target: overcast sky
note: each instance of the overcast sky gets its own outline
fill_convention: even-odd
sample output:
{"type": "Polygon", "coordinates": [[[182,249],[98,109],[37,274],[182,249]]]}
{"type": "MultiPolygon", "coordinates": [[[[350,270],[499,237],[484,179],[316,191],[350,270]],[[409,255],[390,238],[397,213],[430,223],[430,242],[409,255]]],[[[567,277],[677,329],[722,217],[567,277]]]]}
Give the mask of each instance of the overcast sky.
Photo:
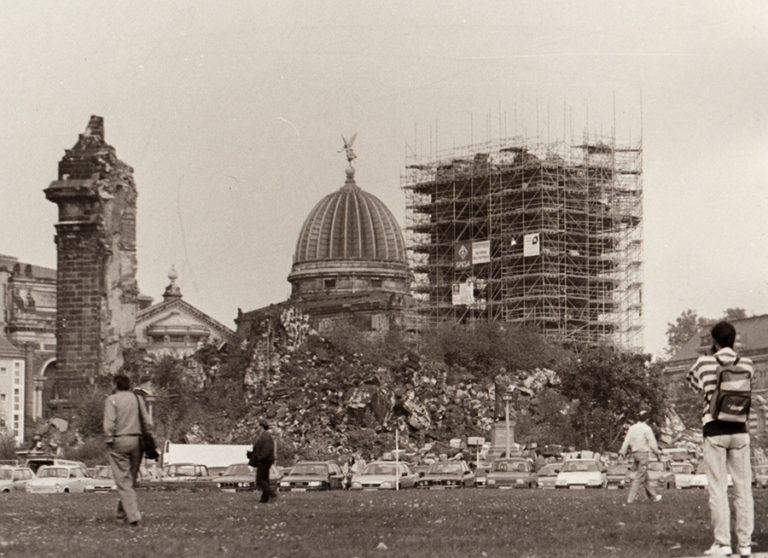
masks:
{"type": "Polygon", "coordinates": [[[0,252],[34,264],[55,267],[54,227],[58,211],[41,192],[57,176],[57,162],[85,128],[91,113],[105,117],[106,139],[134,170],[138,191],[138,275],[140,290],[159,301],[173,263],[186,300],[232,328],[238,307],[246,311],[286,299],[294,246],[304,219],[319,199],[343,185],[345,165],[340,136],[357,132],[357,184],[384,201],[403,225],[405,199],[399,183],[407,152],[420,154],[515,135],[553,140],[612,132],[615,111],[617,140],[642,138],[644,153],[644,317],[646,350],[659,354],[664,347],[666,325],[688,307],[715,318],[727,307],[741,307],[754,314],[768,313],[768,4],[764,2],[413,2],[259,2],[255,1],[199,2],[83,2],[3,2],[0,103],[0,191],[6,207],[0,225],[0,252]]]}

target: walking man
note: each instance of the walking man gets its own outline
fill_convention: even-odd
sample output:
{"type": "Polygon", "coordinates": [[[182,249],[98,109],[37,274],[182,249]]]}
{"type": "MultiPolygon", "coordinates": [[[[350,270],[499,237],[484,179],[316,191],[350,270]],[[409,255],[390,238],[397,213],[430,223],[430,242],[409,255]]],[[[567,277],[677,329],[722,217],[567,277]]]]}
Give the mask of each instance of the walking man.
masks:
{"type": "Polygon", "coordinates": [[[130,380],[125,374],[116,374],[113,379],[115,392],[107,397],[104,409],[103,428],[108,449],[108,457],[119,498],[117,509],[117,520],[137,527],[141,519],[135,491],[135,485],[142,456],[140,447],[141,427],[140,412],[147,429],[152,428],[152,424],[142,399],[130,390],[130,380]]]}
{"type": "Polygon", "coordinates": [[[738,355],[733,348],[736,336],[735,328],[728,321],[722,321],[712,326],[711,335],[713,342],[711,355],[701,356],[694,364],[687,375],[687,380],[696,391],[703,393],[705,408],[702,419],[703,427],[703,456],[708,484],[709,504],[712,527],[714,532],[714,542],[704,555],[731,555],[730,511],[727,490],[729,473],[733,480],[735,520],[735,531],[739,556],[751,556],[751,540],[754,524],[751,482],[750,439],[747,427],[747,414],[739,421],[716,419],[710,407],[711,400],[721,389],[718,385],[719,371],[726,369],[741,373],[746,373],[751,381],[754,376],[753,362],[749,359],[738,355]]]}
{"type": "Polygon", "coordinates": [[[647,422],[649,415],[648,410],[640,410],[638,417],[638,421],[629,427],[619,453],[623,456],[630,450],[635,466],[635,475],[628,496],[627,503],[632,503],[637,497],[643,487],[648,498],[655,502],[661,501],[662,496],[656,492],[648,475],[648,464],[651,452],[655,454],[660,458],[661,454],[654,434],[647,422]]]}
{"type": "Polygon", "coordinates": [[[255,457],[257,463],[256,484],[261,491],[260,503],[268,503],[270,499],[277,499],[277,494],[271,487],[269,481],[269,471],[276,458],[275,443],[269,431],[269,424],[265,421],[260,421],[261,433],[254,443],[252,451],[255,457]]]}

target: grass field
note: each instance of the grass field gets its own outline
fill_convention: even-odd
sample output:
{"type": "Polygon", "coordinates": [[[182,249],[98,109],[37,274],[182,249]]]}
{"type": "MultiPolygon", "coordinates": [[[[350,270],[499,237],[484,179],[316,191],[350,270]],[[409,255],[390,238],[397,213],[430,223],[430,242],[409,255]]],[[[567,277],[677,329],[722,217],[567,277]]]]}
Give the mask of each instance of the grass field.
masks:
{"type": "MultiPolygon", "coordinates": [[[[575,556],[668,557],[699,555],[711,542],[705,491],[665,491],[663,502],[624,505],[625,491],[591,491],[493,490],[469,489],[456,491],[347,492],[281,494],[277,502],[259,506],[257,493],[230,494],[211,491],[138,492],[145,521],[138,529],[114,522],[115,493],[50,495],[4,494],[0,500],[0,556],[61,556],[168,557],[172,556],[345,557],[571,557],[575,556]]],[[[768,490],[755,493],[755,551],[768,549],[768,490]]]]}

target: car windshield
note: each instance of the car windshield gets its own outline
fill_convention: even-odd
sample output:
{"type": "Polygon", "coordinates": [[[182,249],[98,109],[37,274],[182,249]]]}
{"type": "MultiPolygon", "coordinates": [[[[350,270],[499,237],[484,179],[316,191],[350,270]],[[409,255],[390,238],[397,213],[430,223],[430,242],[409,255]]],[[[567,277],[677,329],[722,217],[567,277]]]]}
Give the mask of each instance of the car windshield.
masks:
{"type": "Polygon", "coordinates": [[[395,464],[383,463],[372,463],[367,466],[364,472],[365,475],[395,475],[396,471],[395,464]]]}
{"type": "Polygon", "coordinates": [[[11,479],[13,471],[9,469],[0,469],[0,479],[7,480],[11,479]]]}
{"type": "Polygon", "coordinates": [[[629,469],[627,465],[619,464],[609,465],[607,468],[607,474],[622,474],[627,473],[629,469]]]}
{"type": "Polygon", "coordinates": [[[460,463],[455,463],[448,462],[444,463],[435,463],[430,466],[427,473],[433,474],[437,473],[444,474],[448,473],[461,474],[463,469],[460,463]]]}
{"type": "Polygon", "coordinates": [[[66,468],[43,468],[38,472],[38,477],[43,478],[69,478],[69,473],[66,468]]]}
{"type": "Polygon", "coordinates": [[[561,468],[561,466],[554,464],[549,464],[542,467],[538,474],[541,476],[553,476],[557,475],[561,468]]]}
{"type": "Polygon", "coordinates": [[[571,461],[564,464],[562,471],[565,472],[595,472],[599,471],[597,463],[593,461],[571,461]]]}
{"type": "Polygon", "coordinates": [[[252,470],[250,466],[246,464],[237,464],[228,466],[225,472],[224,471],[224,476],[252,475],[252,470]]]}
{"type": "Polygon", "coordinates": [[[513,461],[509,462],[505,461],[498,461],[493,464],[493,471],[500,472],[524,472],[528,471],[527,463],[523,461],[513,461]]]}
{"type": "Polygon", "coordinates": [[[169,469],[169,475],[174,476],[195,476],[195,465],[189,465],[187,466],[177,466],[169,469]]]}
{"type": "Polygon", "coordinates": [[[672,472],[677,473],[690,473],[693,471],[693,467],[691,465],[685,464],[672,464],[671,467],[672,472]]]}
{"type": "Polygon", "coordinates": [[[316,464],[297,464],[291,471],[291,475],[328,475],[328,469],[326,465],[316,464]]]}

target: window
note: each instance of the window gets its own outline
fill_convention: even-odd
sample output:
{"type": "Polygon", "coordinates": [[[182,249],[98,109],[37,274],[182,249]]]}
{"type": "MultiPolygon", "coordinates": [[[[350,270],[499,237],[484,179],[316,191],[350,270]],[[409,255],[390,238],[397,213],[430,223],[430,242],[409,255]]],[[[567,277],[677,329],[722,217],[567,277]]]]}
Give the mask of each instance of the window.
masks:
{"type": "Polygon", "coordinates": [[[5,401],[6,399],[6,394],[2,393],[0,393],[0,401],[5,401]]]}
{"type": "Polygon", "coordinates": [[[335,288],[336,286],[336,280],[334,279],[325,279],[324,282],[324,286],[326,289],[335,288]]]}
{"type": "Polygon", "coordinates": [[[5,375],[7,372],[7,368],[5,367],[0,367],[0,375],[5,375]]]}
{"type": "Polygon", "coordinates": [[[14,395],[18,396],[20,392],[19,388],[14,388],[14,395]]]}
{"type": "Polygon", "coordinates": [[[20,384],[20,379],[18,376],[14,378],[14,384],[20,384]]]}
{"type": "Polygon", "coordinates": [[[382,286],[382,279],[378,278],[375,278],[371,279],[371,287],[374,288],[381,288],[382,286]]]}

